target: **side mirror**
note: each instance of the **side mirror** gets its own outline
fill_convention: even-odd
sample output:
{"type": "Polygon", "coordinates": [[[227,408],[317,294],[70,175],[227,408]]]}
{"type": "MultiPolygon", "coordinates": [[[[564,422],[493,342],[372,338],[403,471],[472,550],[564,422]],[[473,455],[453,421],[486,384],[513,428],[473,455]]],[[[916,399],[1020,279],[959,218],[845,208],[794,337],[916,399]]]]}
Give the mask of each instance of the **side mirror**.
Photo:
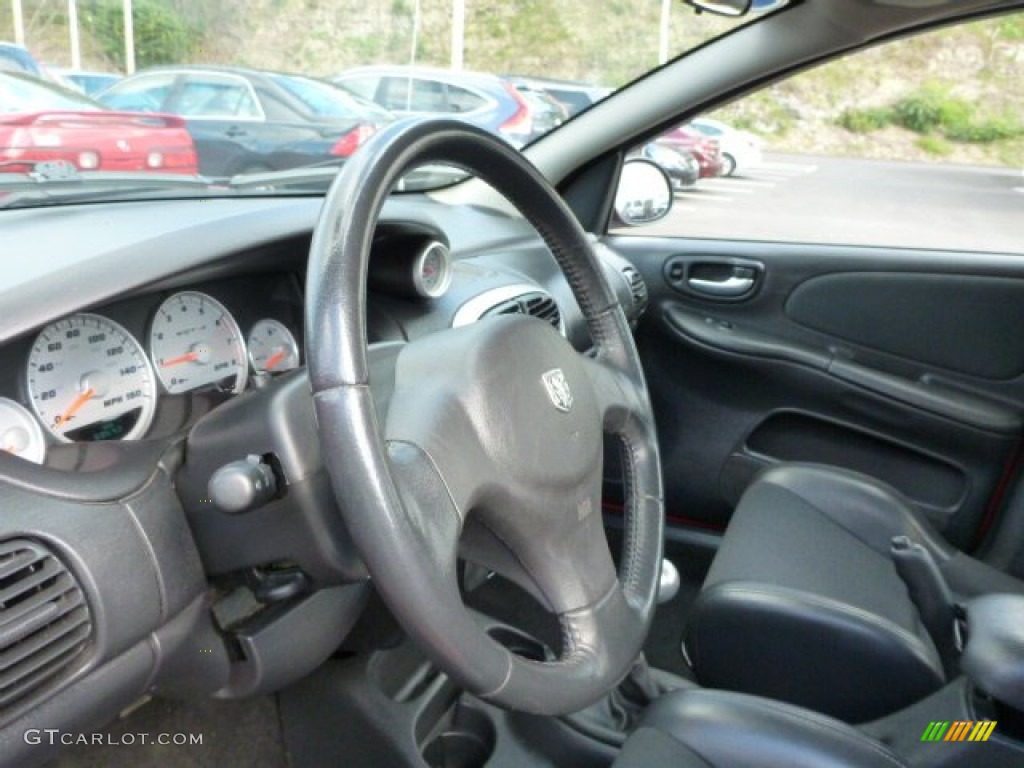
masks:
{"type": "Polygon", "coordinates": [[[664,218],[671,209],[674,199],[671,182],[665,171],[655,163],[641,158],[634,158],[626,161],[621,171],[614,204],[614,211],[619,220],[627,226],[637,226],[654,222],[664,218]]]}

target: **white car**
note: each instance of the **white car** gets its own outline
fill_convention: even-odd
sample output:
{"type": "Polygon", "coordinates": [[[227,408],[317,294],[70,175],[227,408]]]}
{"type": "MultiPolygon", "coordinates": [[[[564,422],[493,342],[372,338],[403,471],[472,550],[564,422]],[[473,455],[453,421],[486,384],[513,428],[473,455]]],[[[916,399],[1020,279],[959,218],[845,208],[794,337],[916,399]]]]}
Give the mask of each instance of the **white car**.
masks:
{"type": "Polygon", "coordinates": [[[756,167],[762,163],[762,142],[760,138],[749,132],[736,129],[717,120],[702,117],[693,120],[689,125],[695,130],[709,137],[718,139],[721,147],[723,160],[722,176],[732,176],[738,172],[742,172],[750,168],[756,167]]]}

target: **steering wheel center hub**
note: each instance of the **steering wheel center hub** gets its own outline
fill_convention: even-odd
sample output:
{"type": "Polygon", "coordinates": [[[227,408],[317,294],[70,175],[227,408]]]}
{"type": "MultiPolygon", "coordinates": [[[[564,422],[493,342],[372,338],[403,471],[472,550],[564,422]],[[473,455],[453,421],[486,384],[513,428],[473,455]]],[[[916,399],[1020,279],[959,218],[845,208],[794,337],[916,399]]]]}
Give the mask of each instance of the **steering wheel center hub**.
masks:
{"type": "MultiPolygon", "coordinates": [[[[398,361],[396,391],[385,431],[388,439],[414,443],[439,460],[459,445],[459,467],[445,468],[457,477],[466,471],[466,480],[481,488],[478,479],[483,472],[492,473],[506,489],[520,489],[507,500],[518,507],[528,495],[535,498],[540,494],[564,495],[592,479],[600,471],[603,441],[600,415],[592,387],[576,353],[554,328],[537,319],[518,316],[493,318],[406,346],[398,361]]],[[[480,498],[460,498],[460,502],[472,507],[480,498]]]]}

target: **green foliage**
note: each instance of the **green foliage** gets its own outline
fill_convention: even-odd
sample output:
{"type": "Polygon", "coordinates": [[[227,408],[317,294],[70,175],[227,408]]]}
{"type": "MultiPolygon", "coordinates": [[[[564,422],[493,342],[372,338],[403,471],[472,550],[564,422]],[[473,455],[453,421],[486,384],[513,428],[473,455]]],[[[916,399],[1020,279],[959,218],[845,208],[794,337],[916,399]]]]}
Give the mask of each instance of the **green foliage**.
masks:
{"type": "MultiPolygon", "coordinates": [[[[136,64],[137,68],[188,61],[200,37],[180,13],[167,3],[160,0],[136,0],[133,4],[133,22],[136,64]]],[[[124,28],[123,3],[119,0],[96,0],[84,8],[83,24],[106,55],[120,67],[124,67],[124,28]]]]}
{"type": "Polygon", "coordinates": [[[1000,115],[977,120],[970,120],[945,126],[943,132],[948,139],[965,142],[976,143],[990,143],[1013,138],[1024,134],[1024,127],[1016,119],[1009,115],[1000,115]]]}
{"type": "Polygon", "coordinates": [[[1024,15],[1018,13],[998,19],[996,23],[997,34],[1000,39],[1008,41],[1019,41],[1024,40],[1024,15]]]}
{"type": "Polygon", "coordinates": [[[931,135],[920,136],[914,143],[917,147],[930,154],[938,156],[947,156],[951,154],[953,150],[952,146],[945,140],[940,137],[931,135]]]}
{"type": "Polygon", "coordinates": [[[891,109],[878,107],[880,108],[847,109],[842,112],[835,122],[840,126],[853,133],[868,133],[880,129],[893,122],[893,114],[891,109]]]}
{"type": "Polygon", "coordinates": [[[896,124],[918,133],[930,133],[939,129],[965,126],[971,121],[973,108],[969,102],[950,95],[948,88],[939,84],[929,83],[910,95],[899,100],[893,107],[893,119],[896,124]]]}
{"type": "Polygon", "coordinates": [[[842,127],[854,133],[867,133],[893,124],[923,135],[917,146],[934,154],[949,154],[950,148],[944,140],[968,143],[993,143],[1024,136],[1024,126],[1016,116],[1008,112],[996,115],[986,113],[970,102],[951,95],[948,87],[932,83],[897,101],[890,107],[885,107],[845,110],[835,122],[842,127]]]}

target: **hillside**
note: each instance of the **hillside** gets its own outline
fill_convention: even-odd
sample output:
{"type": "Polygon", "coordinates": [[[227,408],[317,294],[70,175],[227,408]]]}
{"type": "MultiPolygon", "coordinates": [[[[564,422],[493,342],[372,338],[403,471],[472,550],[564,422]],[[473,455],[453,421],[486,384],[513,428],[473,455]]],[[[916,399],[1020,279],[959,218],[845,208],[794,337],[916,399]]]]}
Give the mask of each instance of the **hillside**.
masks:
{"type": "MultiPolygon", "coordinates": [[[[818,68],[721,110],[717,116],[762,135],[772,150],[925,159],[1024,166],[1024,15],[1019,14],[938,32],[926,38],[903,41],[818,68]],[[906,75],[924,71],[924,80],[906,75]]],[[[420,29],[414,53],[414,0],[135,0],[139,64],[173,62],[238,64],[328,76],[359,64],[416,62],[444,66],[450,61],[450,0],[422,0],[420,29]]],[[[612,0],[601,11],[592,0],[469,0],[467,4],[465,66],[470,69],[565,78],[617,86],[656,64],[660,3],[655,0],[612,0]],[[614,16],[614,24],[591,25],[588,21],[597,11],[614,16]]],[[[120,0],[81,0],[83,65],[115,71],[122,66],[118,44],[120,0]]],[[[70,64],[64,0],[24,0],[28,44],[43,59],[57,66],[70,64]]],[[[731,22],[674,7],[670,35],[673,50],[682,51],[729,27],[731,22]]],[[[10,3],[0,3],[0,39],[13,37],[10,3]]]]}

